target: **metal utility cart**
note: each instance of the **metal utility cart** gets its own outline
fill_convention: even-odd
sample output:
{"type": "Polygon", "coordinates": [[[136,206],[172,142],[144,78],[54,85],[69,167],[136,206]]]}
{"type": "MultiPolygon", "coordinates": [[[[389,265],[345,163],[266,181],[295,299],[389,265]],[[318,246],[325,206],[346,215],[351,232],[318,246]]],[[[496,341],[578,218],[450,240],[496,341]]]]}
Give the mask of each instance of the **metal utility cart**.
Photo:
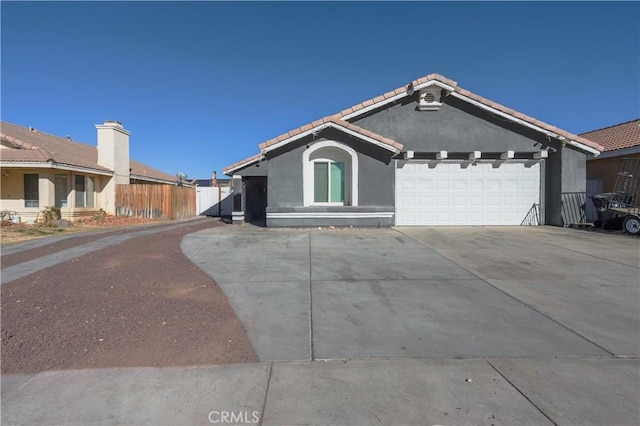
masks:
{"type": "Polygon", "coordinates": [[[640,234],[640,158],[626,158],[621,161],[617,175],[616,181],[612,192],[599,194],[591,197],[593,203],[598,215],[598,219],[593,223],[597,227],[601,227],[605,229],[618,229],[621,227],[627,232],[634,235],[640,234]]]}

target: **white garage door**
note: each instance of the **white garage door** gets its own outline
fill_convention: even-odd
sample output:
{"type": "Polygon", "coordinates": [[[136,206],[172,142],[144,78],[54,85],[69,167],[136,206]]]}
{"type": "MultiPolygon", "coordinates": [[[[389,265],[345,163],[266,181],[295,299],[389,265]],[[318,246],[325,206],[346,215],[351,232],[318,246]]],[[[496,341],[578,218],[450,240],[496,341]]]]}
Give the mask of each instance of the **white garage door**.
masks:
{"type": "Polygon", "coordinates": [[[435,162],[428,163],[398,162],[396,170],[396,225],[520,225],[535,202],[539,204],[540,190],[540,163],[507,163],[503,162],[470,164],[435,162]]]}

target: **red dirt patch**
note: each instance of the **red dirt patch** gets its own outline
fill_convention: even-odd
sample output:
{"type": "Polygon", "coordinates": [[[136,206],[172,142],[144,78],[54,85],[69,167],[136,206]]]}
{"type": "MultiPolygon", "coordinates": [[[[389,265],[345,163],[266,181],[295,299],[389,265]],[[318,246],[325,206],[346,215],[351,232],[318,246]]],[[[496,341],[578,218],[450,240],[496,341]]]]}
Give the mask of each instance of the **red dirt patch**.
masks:
{"type": "Polygon", "coordinates": [[[33,373],[46,370],[138,366],[177,366],[248,362],[258,361],[245,332],[235,315],[225,295],[213,281],[182,254],[179,244],[184,234],[223,224],[207,221],[141,237],[82,256],[3,285],[1,289],[2,323],[2,373],[33,373]]]}

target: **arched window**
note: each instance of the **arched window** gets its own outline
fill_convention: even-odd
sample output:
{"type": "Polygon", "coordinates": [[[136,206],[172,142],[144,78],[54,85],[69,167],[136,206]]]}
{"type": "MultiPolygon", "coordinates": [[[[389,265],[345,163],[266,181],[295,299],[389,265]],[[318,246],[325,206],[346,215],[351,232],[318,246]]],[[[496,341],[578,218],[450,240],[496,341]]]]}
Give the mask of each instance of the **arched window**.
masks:
{"type": "Polygon", "coordinates": [[[303,154],[304,206],[325,205],[345,205],[358,206],[357,180],[358,174],[358,159],[356,151],[343,144],[333,141],[323,141],[312,144],[303,154]]]}

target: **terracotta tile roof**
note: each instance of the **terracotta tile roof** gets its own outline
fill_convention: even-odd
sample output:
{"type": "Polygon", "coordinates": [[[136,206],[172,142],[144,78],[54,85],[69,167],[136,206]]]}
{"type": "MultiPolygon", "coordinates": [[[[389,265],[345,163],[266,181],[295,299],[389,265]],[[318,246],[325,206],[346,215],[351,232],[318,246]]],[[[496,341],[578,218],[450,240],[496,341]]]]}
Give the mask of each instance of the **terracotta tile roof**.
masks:
{"type": "MultiPolygon", "coordinates": [[[[59,164],[85,168],[101,172],[110,172],[111,170],[97,164],[98,155],[96,147],[39,131],[39,130],[27,128],[3,121],[0,125],[0,139],[9,142],[15,149],[0,149],[0,157],[3,162],[54,162],[59,164]]],[[[131,159],[130,162],[131,174],[144,177],[173,182],[177,179],[173,176],[131,159]]]]}
{"type": "Polygon", "coordinates": [[[383,144],[388,145],[398,150],[402,149],[403,145],[391,139],[365,129],[334,116],[328,116],[296,129],[271,139],[259,145],[259,149],[264,149],[297,135],[316,128],[326,124],[332,124],[349,129],[355,132],[375,140],[383,144]]]}
{"type": "Polygon", "coordinates": [[[457,82],[438,74],[433,73],[413,81],[408,85],[388,92],[382,95],[363,102],[340,112],[334,116],[341,118],[399,94],[406,93],[410,86],[417,86],[425,83],[429,81],[437,81],[453,88],[454,92],[492,108],[526,122],[534,125],[551,132],[600,151],[603,151],[603,146],[585,137],[571,133],[516,111],[512,109],[471,92],[458,86],[457,82]]]}
{"type": "MultiPolygon", "coordinates": [[[[473,93],[458,86],[457,82],[434,72],[426,76],[418,78],[407,85],[387,92],[348,108],[336,114],[326,117],[280,135],[260,144],[259,149],[264,149],[326,123],[332,123],[341,125],[359,133],[364,134],[386,144],[402,149],[402,144],[361,128],[345,121],[353,114],[366,109],[375,109],[376,105],[395,97],[399,98],[410,95],[409,89],[432,81],[436,81],[452,88],[453,92],[491,108],[557,135],[602,152],[604,148],[600,143],[583,136],[579,136],[516,111],[510,108],[473,93]]],[[[244,164],[249,164],[258,157],[255,156],[225,168],[225,172],[244,164]]]]}
{"type": "Polygon", "coordinates": [[[157,169],[144,164],[130,158],[130,173],[132,177],[141,178],[147,178],[159,180],[168,181],[171,183],[175,183],[178,179],[176,177],[170,174],[164,172],[157,169]]]}
{"type": "Polygon", "coordinates": [[[0,156],[2,161],[16,162],[20,162],[24,163],[29,162],[46,162],[50,159],[49,155],[41,150],[35,149],[2,149],[0,152],[0,156]]]}
{"type": "Polygon", "coordinates": [[[640,146],[640,118],[630,121],[580,134],[581,136],[600,144],[604,147],[604,151],[610,151],[638,146],[640,146]]]}
{"type": "MultiPolygon", "coordinates": [[[[94,147],[42,132],[5,122],[0,122],[0,137],[5,140],[11,143],[17,148],[23,150],[27,150],[32,153],[33,157],[30,161],[39,161],[42,155],[47,157],[45,161],[52,161],[61,164],[89,168],[101,171],[109,171],[108,169],[97,164],[97,149],[94,147]]],[[[2,161],[11,161],[9,156],[5,157],[6,148],[2,153],[2,161]]]]}

